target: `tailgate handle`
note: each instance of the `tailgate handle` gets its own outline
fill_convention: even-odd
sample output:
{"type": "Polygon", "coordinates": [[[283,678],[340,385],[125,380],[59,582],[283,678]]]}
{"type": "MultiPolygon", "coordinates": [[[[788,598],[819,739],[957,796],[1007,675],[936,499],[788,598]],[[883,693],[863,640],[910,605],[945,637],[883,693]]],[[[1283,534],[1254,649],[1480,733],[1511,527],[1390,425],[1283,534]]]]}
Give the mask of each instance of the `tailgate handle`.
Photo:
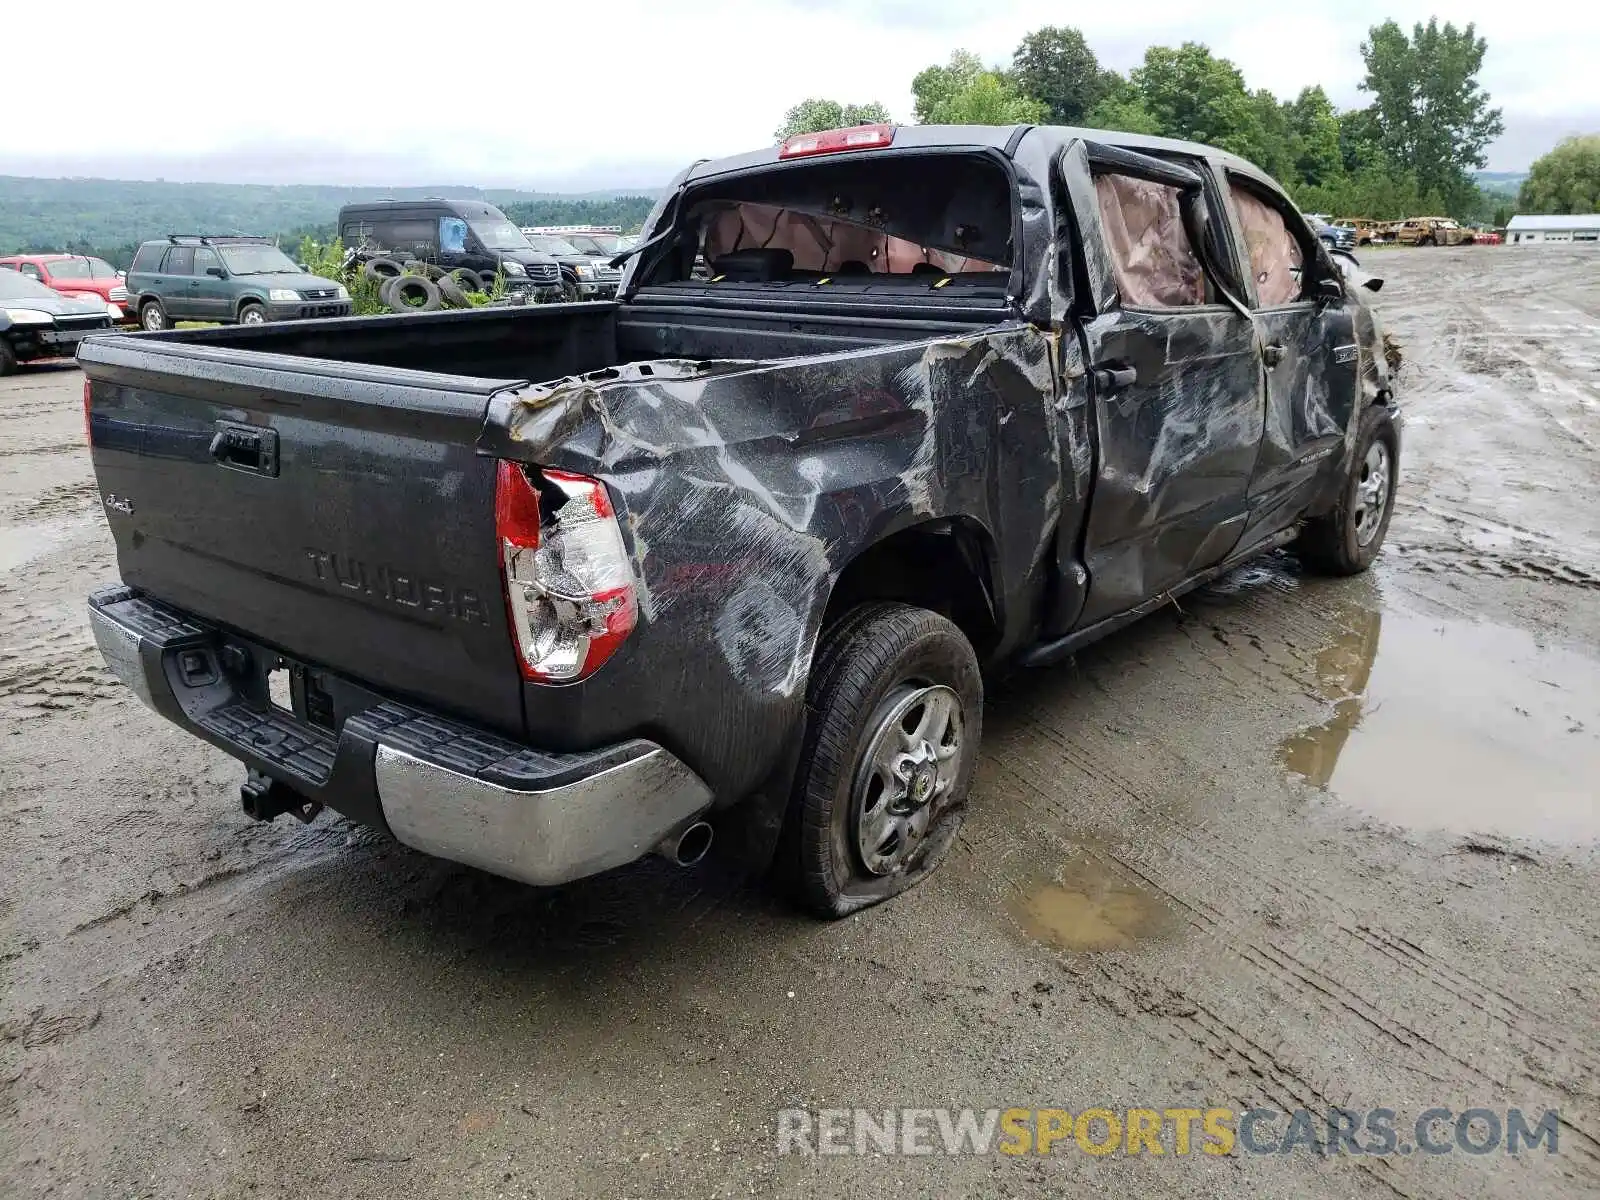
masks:
{"type": "Polygon", "coordinates": [[[210,453],[220,465],[234,469],[275,477],[278,473],[277,434],[275,430],[230,422],[219,422],[210,446],[210,453]]]}

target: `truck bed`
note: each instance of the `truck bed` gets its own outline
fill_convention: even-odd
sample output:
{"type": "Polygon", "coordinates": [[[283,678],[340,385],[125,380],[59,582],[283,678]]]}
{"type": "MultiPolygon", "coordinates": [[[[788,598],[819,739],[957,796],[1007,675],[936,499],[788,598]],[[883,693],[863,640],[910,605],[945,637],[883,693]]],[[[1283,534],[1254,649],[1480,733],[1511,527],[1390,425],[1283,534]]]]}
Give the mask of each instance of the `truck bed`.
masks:
{"type": "Polygon", "coordinates": [[[88,411],[94,464],[117,545],[121,580],[136,591],[361,683],[516,736],[528,731],[525,693],[513,659],[495,537],[495,457],[533,457],[494,425],[495,394],[629,363],[672,358],[679,371],[709,359],[759,360],[848,352],[935,338],[1004,319],[1003,301],[957,295],[909,307],[866,286],[820,307],[813,292],[694,286],[645,290],[631,304],[591,303],[231,327],[93,339],[79,353],[93,391],[88,411]]]}

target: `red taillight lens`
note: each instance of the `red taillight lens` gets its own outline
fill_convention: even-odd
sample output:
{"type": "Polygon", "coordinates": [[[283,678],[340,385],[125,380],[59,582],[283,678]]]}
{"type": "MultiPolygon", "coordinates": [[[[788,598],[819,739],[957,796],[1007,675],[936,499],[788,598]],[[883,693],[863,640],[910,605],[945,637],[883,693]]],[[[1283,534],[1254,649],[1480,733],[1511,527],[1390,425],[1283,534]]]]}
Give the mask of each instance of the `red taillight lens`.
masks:
{"type": "Polygon", "coordinates": [[[860,125],[847,128],[791,136],[782,143],[779,150],[779,159],[786,159],[848,151],[886,147],[892,144],[896,127],[890,123],[860,125]]]}
{"type": "Polygon", "coordinates": [[[501,461],[497,473],[496,516],[508,610],[520,669],[526,679],[550,683],[575,682],[593,673],[614,653],[636,626],[638,612],[634,580],[623,539],[604,485],[586,476],[501,461]],[[535,487],[530,470],[544,486],[535,487]]]}
{"type": "Polygon", "coordinates": [[[92,438],[90,417],[91,389],[91,383],[86,376],[83,385],[83,414],[85,439],[86,445],[92,445],[92,438]]]}

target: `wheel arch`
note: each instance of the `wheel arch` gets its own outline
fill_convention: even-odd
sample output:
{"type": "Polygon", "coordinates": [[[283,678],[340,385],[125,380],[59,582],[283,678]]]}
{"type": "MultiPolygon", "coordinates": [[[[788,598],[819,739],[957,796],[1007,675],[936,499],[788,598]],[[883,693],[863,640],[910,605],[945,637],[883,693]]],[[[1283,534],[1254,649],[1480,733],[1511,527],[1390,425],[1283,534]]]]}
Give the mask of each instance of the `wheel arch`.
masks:
{"type": "Polygon", "coordinates": [[[996,544],[990,531],[974,518],[959,515],[922,521],[892,529],[862,547],[845,565],[833,583],[822,619],[824,630],[859,604],[877,601],[899,601],[945,615],[964,632],[981,659],[999,644],[1003,623],[1000,598],[994,586],[996,544]]]}

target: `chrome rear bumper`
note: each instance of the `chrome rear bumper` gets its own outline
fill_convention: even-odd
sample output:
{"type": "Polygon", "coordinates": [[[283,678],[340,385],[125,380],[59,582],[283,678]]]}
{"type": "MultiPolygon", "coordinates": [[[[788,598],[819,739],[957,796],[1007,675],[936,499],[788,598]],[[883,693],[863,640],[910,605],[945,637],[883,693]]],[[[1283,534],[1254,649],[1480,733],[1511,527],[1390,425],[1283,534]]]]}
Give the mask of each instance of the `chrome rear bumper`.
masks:
{"type": "Polygon", "coordinates": [[[270,703],[265,673],[277,653],[125,588],[113,588],[90,597],[90,625],[109,669],[154,711],[300,795],[383,829],[414,849],[536,885],[561,884],[637,860],[672,831],[711,806],[711,791],[690,768],[657,744],[641,739],[580,753],[552,753],[525,746],[492,732],[379,696],[332,730],[270,703]],[[246,652],[232,658],[254,664],[245,675],[227,673],[223,651],[232,647],[246,652]]]}

